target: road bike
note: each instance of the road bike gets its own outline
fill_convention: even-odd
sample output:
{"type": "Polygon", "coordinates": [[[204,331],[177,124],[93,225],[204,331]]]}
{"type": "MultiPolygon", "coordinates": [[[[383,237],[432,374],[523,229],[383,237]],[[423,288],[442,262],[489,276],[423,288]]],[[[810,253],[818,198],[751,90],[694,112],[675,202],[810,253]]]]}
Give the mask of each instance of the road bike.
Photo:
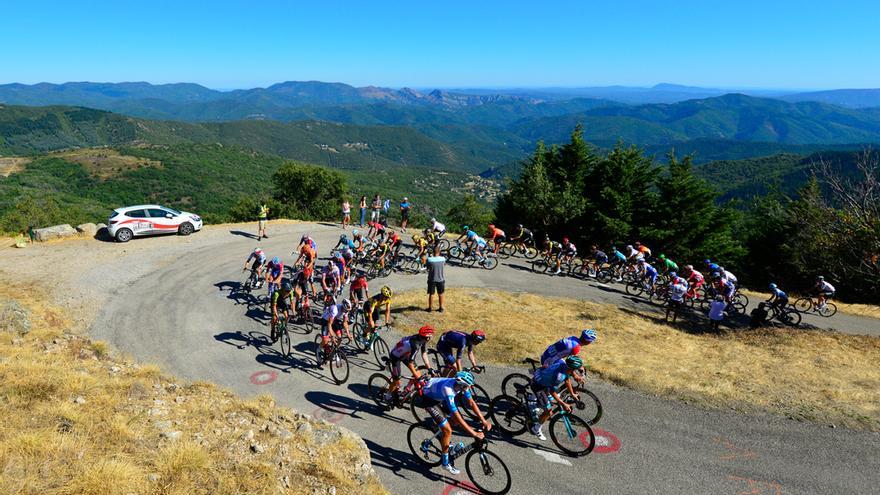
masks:
{"type": "Polygon", "coordinates": [[[302,326],[306,334],[311,334],[317,327],[317,323],[311,310],[311,306],[308,295],[304,294],[295,301],[296,307],[294,313],[298,323],[302,326]]]}
{"type": "Polygon", "coordinates": [[[367,352],[371,351],[377,364],[381,367],[386,366],[385,362],[390,352],[390,348],[385,340],[380,334],[380,330],[384,329],[388,325],[378,326],[371,332],[367,332],[367,324],[364,316],[355,319],[357,320],[352,326],[352,330],[353,340],[356,347],[360,352],[367,352]]]}
{"type": "MultiPolygon", "coordinates": [[[[603,407],[599,398],[585,387],[586,374],[581,370],[575,373],[577,373],[573,387],[575,391],[580,397],[584,407],[580,409],[587,419],[590,426],[598,423],[602,416],[603,412],[603,407]]],[[[512,396],[516,394],[517,387],[524,387],[529,385],[532,380],[532,376],[521,373],[515,372],[506,376],[502,381],[501,389],[503,395],[512,396]]],[[[531,365],[531,374],[533,375],[541,362],[532,358],[525,358],[522,363],[531,365]]],[[[567,400],[569,395],[567,387],[563,384],[556,391],[562,398],[567,400]]]]}
{"type": "MultiPolygon", "coordinates": [[[[595,435],[589,423],[573,413],[568,413],[550,397],[552,412],[548,425],[550,436],[554,443],[566,454],[573,457],[587,456],[595,446],[595,435]]],[[[495,397],[492,401],[490,407],[490,415],[493,422],[499,430],[511,436],[518,436],[525,432],[532,424],[532,413],[529,408],[527,397],[530,393],[525,386],[516,385],[516,396],[502,395],[495,397]]],[[[582,401],[572,401],[568,398],[563,398],[566,402],[575,408],[580,410],[584,405],[582,401]]],[[[540,415],[542,411],[535,411],[535,414],[540,415]]]]}
{"type": "MultiPolygon", "coordinates": [[[[476,439],[468,445],[460,443],[449,448],[449,462],[453,464],[455,460],[464,456],[465,472],[472,483],[482,494],[499,495],[508,493],[512,485],[512,480],[509,469],[500,457],[489,450],[490,439],[476,439]]],[[[422,463],[430,467],[436,467],[442,463],[442,450],[440,440],[441,430],[435,426],[432,420],[415,423],[408,428],[407,435],[407,441],[413,455],[422,463]]]]}
{"type": "Polygon", "coordinates": [[[830,317],[837,313],[837,307],[833,302],[826,300],[824,306],[820,309],[816,299],[811,296],[803,297],[796,300],[793,306],[798,312],[803,314],[810,313],[816,314],[822,317],[830,317]]]}
{"type": "Polygon", "coordinates": [[[516,241],[506,241],[501,244],[498,252],[499,256],[506,259],[512,256],[521,256],[529,260],[533,259],[538,255],[538,251],[535,247],[532,242],[516,241]]]}
{"type": "Polygon", "coordinates": [[[330,329],[329,332],[330,337],[328,347],[324,348],[322,335],[316,335],[315,342],[316,347],[315,354],[315,358],[319,368],[325,364],[329,364],[331,374],[337,385],[345,383],[349,377],[350,367],[344,347],[348,342],[348,337],[340,330],[330,329]]]}
{"type": "Polygon", "coordinates": [[[498,266],[498,258],[492,253],[487,253],[483,255],[479,255],[475,254],[469,254],[463,257],[460,263],[463,266],[478,267],[488,270],[492,270],[498,266]]]}
{"type": "Polygon", "coordinates": [[[248,271],[248,274],[240,285],[240,290],[249,294],[255,289],[259,289],[262,285],[258,272],[256,268],[252,268],[248,270],[246,269],[243,271],[248,271]]]}
{"type": "Polygon", "coordinates": [[[281,354],[285,357],[290,357],[291,353],[291,340],[288,328],[288,317],[282,314],[277,320],[276,322],[271,323],[271,338],[272,342],[280,342],[281,354]]]}
{"type": "Polygon", "coordinates": [[[769,320],[777,320],[785,325],[795,327],[800,325],[802,318],[801,313],[791,306],[787,306],[780,308],[779,306],[767,304],[770,313],[769,320]]]}
{"type": "MultiPolygon", "coordinates": [[[[372,374],[368,380],[368,393],[371,399],[383,410],[390,411],[396,408],[409,408],[416,421],[421,421],[412,400],[418,393],[425,381],[432,376],[430,369],[423,365],[416,368],[421,376],[417,378],[413,376],[406,378],[406,384],[393,393],[389,393],[390,386],[392,381],[390,377],[380,372],[372,374]]],[[[387,355],[384,359],[385,366],[389,367],[387,355]]]]}

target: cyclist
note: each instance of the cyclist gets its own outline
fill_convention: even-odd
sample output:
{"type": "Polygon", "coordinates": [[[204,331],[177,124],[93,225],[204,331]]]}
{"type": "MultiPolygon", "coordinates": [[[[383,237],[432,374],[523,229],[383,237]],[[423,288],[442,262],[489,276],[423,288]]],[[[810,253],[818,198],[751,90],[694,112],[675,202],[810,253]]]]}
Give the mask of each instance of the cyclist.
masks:
{"type": "Polygon", "coordinates": [[[417,234],[413,234],[412,237],[415,247],[418,251],[416,256],[420,261],[422,266],[420,270],[425,270],[427,255],[428,241],[424,238],[417,234]]]}
{"type": "MultiPolygon", "coordinates": [[[[449,449],[451,441],[452,428],[447,418],[452,417],[455,423],[470,436],[476,439],[484,439],[484,433],[473,429],[463,418],[456,404],[456,396],[460,395],[464,398],[471,409],[479,419],[485,431],[491,431],[491,425],[484,417],[472,397],[469,389],[475,382],[472,374],[468,372],[458,372],[454,377],[444,378],[431,378],[423,386],[421,395],[415,397],[415,406],[426,409],[440,430],[441,458],[441,465],[443,469],[454,475],[458,475],[460,470],[451,465],[449,459],[449,449]]],[[[455,448],[459,449],[464,447],[460,444],[455,448]]]]}
{"type": "Polygon", "coordinates": [[[488,224],[488,240],[493,242],[493,250],[494,254],[497,254],[501,243],[506,240],[506,235],[504,231],[498,228],[493,224],[488,224]]]}
{"type": "Polygon", "coordinates": [[[249,262],[253,261],[250,269],[256,272],[257,277],[258,289],[262,287],[263,270],[267,261],[267,257],[262,249],[258,248],[255,248],[246,260],[243,267],[243,271],[246,271],[249,262]]]}
{"type": "Polygon", "coordinates": [[[641,244],[638,240],[634,243],[637,251],[639,251],[643,256],[646,259],[650,258],[652,254],[651,250],[646,246],[641,244]]]}
{"type": "Polygon", "coordinates": [[[279,289],[273,293],[271,301],[272,314],[271,327],[271,337],[273,343],[277,341],[280,336],[276,334],[276,326],[279,320],[279,313],[282,313],[286,322],[290,317],[290,308],[293,307],[293,288],[289,281],[284,281],[279,289]]]}
{"type": "Polygon", "coordinates": [[[669,272],[670,280],[668,291],[668,301],[666,313],[667,322],[671,312],[673,316],[672,322],[675,322],[679,311],[684,302],[684,298],[688,291],[688,282],[683,278],[678,276],[676,272],[669,272]]]}
{"type": "Polygon", "coordinates": [[[304,245],[309,245],[313,250],[317,251],[317,245],[314,239],[310,237],[311,236],[307,233],[301,237],[300,243],[298,247],[302,247],[304,245]]]}
{"type": "Polygon", "coordinates": [[[325,296],[334,295],[340,287],[340,280],[341,274],[338,266],[332,259],[322,268],[321,279],[321,286],[325,296]]]}
{"type": "Polygon", "coordinates": [[[541,360],[542,367],[546,367],[560,359],[573,355],[578,355],[582,346],[586,346],[593,342],[597,339],[597,333],[592,329],[586,329],[578,336],[571,336],[564,338],[549,346],[541,356],[541,360]]]}
{"type": "Polygon", "coordinates": [[[463,225],[461,229],[465,232],[457,238],[455,242],[461,242],[463,239],[468,247],[469,254],[473,248],[473,242],[475,238],[479,237],[475,231],[471,230],[468,225],[463,225]]]}
{"type": "Polygon", "coordinates": [[[348,265],[343,252],[335,252],[332,257],[331,262],[336,264],[340,274],[340,284],[338,287],[338,293],[341,294],[342,289],[344,285],[348,283],[350,274],[349,273],[348,265]]]}
{"type": "Polygon", "coordinates": [[[644,287],[649,291],[653,291],[657,279],[659,275],[657,270],[643,258],[638,261],[639,270],[642,275],[641,281],[644,287]],[[646,284],[649,280],[651,285],[646,284]]]}
{"type": "Polygon", "coordinates": [[[357,229],[352,230],[352,243],[356,246],[354,249],[355,253],[360,253],[364,252],[366,247],[370,240],[357,229]]]}
{"type": "Polygon", "coordinates": [[[364,336],[369,340],[370,334],[378,328],[377,321],[379,318],[379,308],[384,305],[384,322],[386,326],[390,323],[390,306],[393,294],[392,290],[387,286],[383,286],[378,294],[373,296],[365,302],[363,308],[365,317],[367,324],[367,329],[365,329],[364,336]]]}
{"type": "MultiPolygon", "coordinates": [[[[337,250],[341,247],[344,249],[348,249],[355,250],[357,249],[356,245],[353,240],[348,238],[347,234],[342,234],[340,237],[338,242],[336,246],[334,246],[333,250],[337,250]]],[[[357,229],[352,232],[353,236],[358,233],[357,229]]]]}
{"type": "Polygon", "coordinates": [[[625,249],[625,254],[629,270],[635,272],[639,267],[639,262],[645,260],[643,253],[631,245],[627,245],[625,249]]]}
{"type": "Polygon", "coordinates": [[[430,219],[431,224],[430,231],[436,234],[437,239],[441,237],[446,234],[446,229],[445,225],[437,221],[435,217],[430,219]]]}
{"type": "Polygon", "coordinates": [[[531,244],[534,244],[534,237],[532,231],[528,229],[524,228],[522,224],[518,224],[516,229],[516,233],[509,239],[513,242],[524,248],[531,244]]]}
{"type": "Polygon", "coordinates": [[[305,265],[292,276],[291,280],[296,298],[297,307],[303,306],[307,309],[309,305],[308,292],[310,282],[311,283],[313,270],[312,265],[305,265]]]}
{"type": "Polygon", "coordinates": [[[392,258],[396,258],[403,243],[402,239],[399,235],[397,231],[391,230],[386,242],[389,244],[389,249],[392,253],[392,258]]]}
{"type": "Polygon", "coordinates": [[[612,257],[610,261],[611,266],[617,270],[618,277],[615,280],[619,282],[622,281],[622,277],[623,271],[627,265],[627,258],[625,254],[617,249],[616,247],[612,246],[612,257]]]}
{"type": "Polygon", "coordinates": [[[317,254],[314,244],[307,235],[304,235],[299,246],[299,254],[294,263],[294,267],[299,267],[301,262],[308,278],[311,294],[315,294],[315,290],[313,280],[313,276],[317,254]],[[306,266],[310,269],[305,270],[306,266]]]}
{"type": "Polygon", "coordinates": [[[788,305],[789,301],[788,295],[783,291],[779,289],[776,283],[772,283],[768,285],[771,292],[770,298],[766,302],[770,304],[770,307],[776,309],[781,310],[788,305]]]}
{"type": "Polygon", "coordinates": [[[544,250],[542,253],[544,257],[551,258],[555,262],[556,268],[555,274],[561,273],[561,263],[560,256],[563,249],[560,243],[550,240],[549,234],[545,234],[543,245],[544,250]]]}
{"type": "Polygon", "coordinates": [[[391,369],[391,382],[386,397],[387,400],[391,400],[396,393],[399,387],[401,379],[401,364],[405,364],[409,369],[415,379],[422,377],[416,368],[414,359],[417,354],[421,355],[424,365],[429,368],[429,360],[427,354],[427,344],[435,332],[434,327],[430,325],[425,325],[419,329],[418,333],[403,338],[389,351],[389,365],[391,369]]]}
{"type": "Polygon", "coordinates": [[[379,266],[384,269],[386,260],[390,251],[390,248],[388,244],[385,240],[380,240],[378,244],[369,254],[370,256],[374,257],[379,266]]]}
{"type": "Polygon", "coordinates": [[[660,254],[658,258],[660,261],[660,269],[661,273],[665,274],[669,274],[671,272],[677,272],[679,269],[678,265],[672,260],[667,258],[664,254],[660,254]]]}
{"type": "Polygon", "coordinates": [[[816,282],[812,289],[817,295],[817,305],[816,309],[821,311],[825,309],[827,300],[831,299],[834,295],[836,291],[835,287],[824,279],[824,276],[820,275],[816,277],[816,282]]]}
{"type": "Polygon", "coordinates": [[[730,280],[725,278],[720,272],[715,272],[712,274],[713,284],[717,294],[721,295],[727,304],[731,304],[735,291],[735,286],[730,280]]]}
{"type": "Polygon", "coordinates": [[[695,270],[692,265],[686,265],[684,273],[687,276],[686,280],[689,286],[687,297],[694,299],[698,298],[697,291],[704,285],[705,281],[703,274],[700,272],[695,270]]]}
{"type": "Polygon", "coordinates": [[[579,400],[579,395],[575,392],[570,378],[579,370],[583,368],[583,360],[573,354],[563,359],[559,359],[551,363],[546,367],[538,369],[533,376],[530,386],[532,393],[527,394],[526,400],[530,414],[530,432],[542,441],[546,439],[542,431],[542,425],[551,415],[553,406],[550,397],[564,410],[569,414],[573,409],[560,397],[557,391],[561,385],[565,384],[571,397],[575,400],[579,400]],[[537,416],[538,407],[545,409],[542,414],[537,416]]]}
{"type": "Polygon", "coordinates": [[[562,237],[562,254],[566,262],[570,262],[574,259],[577,254],[577,249],[574,243],[570,242],[569,237],[562,237]]]}
{"type": "Polygon", "coordinates": [[[378,241],[384,239],[386,232],[386,226],[382,222],[376,221],[372,221],[368,223],[369,227],[368,236],[378,241]]]}
{"type": "Polygon", "coordinates": [[[337,304],[332,297],[328,295],[325,299],[325,305],[322,316],[322,346],[326,356],[330,349],[330,342],[331,338],[338,341],[341,337],[343,330],[348,338],[352,339],[349,326],[349,315],[353,304],[347,299],[337,304]]]}
{"type": "Polygon", "coordinates": [[[477,329],[469,334],[459,331],[448,331],[443,333],[437,343],[437,351],[442,357],[446,366],[450,368],[447,376],[452,376],[454,372],[462,371],[461,355],[465,348],[472,367],[477,367],[474,352],[474,347],[479,344],[485,341],[486,337],[485,333],[481,330],[477,329]]]}
{"type": "Polygon", "coordinates": [[[271,301],[274,292],[280,286],[283,278],[284,267],[279,257],[275,256],[267,266],[266,273],[266,280],[268,283],[268,296],[271,301]]]}
{"type": "Polygon", "coordinates": [[[593,262],[594,266],[597,271],[603,265],[609,262],[609,258],[607,254],[603,251],[599,249],[597,245],[591,245],[591,253],[593,257],[593,262]]]}
{"type": "Polygon", "coordinates": [[[350,286],[349,298],[356,303],[355,304],[359,305],[365,302],[369,299],[369,291],[366,273],[361,270],[359,270],[356,275],[350,286]]]}
{"type": "Polygon", "coordinates": [[[477,235],[472,239],[470,251],[474,254],[479,258],[482,259],[485,257],[485,253],[488,249],[488,245],[485,239],[477,235]]]}
{"type": "Polygon", "coordinates": [[[719,265],[719,271],[723,278],[732,283],[734,286],[738,286],[738,280],[736,276],[731,272],[727,270],[723,267],[719,265]]]}

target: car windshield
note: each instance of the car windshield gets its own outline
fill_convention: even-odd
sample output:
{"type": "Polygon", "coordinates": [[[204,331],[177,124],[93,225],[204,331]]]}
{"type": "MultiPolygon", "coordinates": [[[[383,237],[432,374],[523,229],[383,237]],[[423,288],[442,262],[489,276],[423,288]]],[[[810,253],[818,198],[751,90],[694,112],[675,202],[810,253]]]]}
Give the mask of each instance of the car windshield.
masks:
{"type": "Polygon", "coordinates": [[[176,216],[182,215],[181,214],[181,212],[171,208],[162,206],[162,208],[167,211],[171,213],[176,216]]]}

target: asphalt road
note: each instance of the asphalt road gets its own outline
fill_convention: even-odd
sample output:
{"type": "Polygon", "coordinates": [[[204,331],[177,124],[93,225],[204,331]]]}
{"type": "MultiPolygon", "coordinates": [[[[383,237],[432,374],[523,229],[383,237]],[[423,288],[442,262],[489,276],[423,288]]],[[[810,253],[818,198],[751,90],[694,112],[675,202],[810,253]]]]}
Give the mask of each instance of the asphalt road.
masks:
{"type": "MultiPolygon", "coordinates": [[[[185,379],[213,381],[244,396],[271,393],[280,403],[349,428],[361,435],[371,451],[374,466],[388,489],[401,494],[468,493],[454,483],[467,480],[463,472],[455,480],[438,469],[427,470],[416,464],[407,447],[405,432],[412,419],[406,410],[383,413],[366,397],[366,379],[379,368],[371,360],[355,357],[349,382],[341,386],[334,385],[327,370],[316,370],[312,357],[314,335],[295,334],[293,358],[284,358],[267,341],[266,315],[235,298],[228,289],[240,281],[243,258],[258,243],[241,231],[217,228],[193,235],[182,244],[174,239],[148,239],[131,241],[155,248],[109,260],[85,276],[102,279],[112,294],[92,325],[92,334],[143,361],[154,362],[185,379]],[[139,263],[138,270],[126,275],[126,264],[139,263]]],[[[601,399],[606,413],[596,427],[599,449],[587,457],[574,459],[560,455],[551,441],[541,442],[527,434],[511,442],[497,440],[492,449],[504,459],[513,474],[513,493],[710,493],[714,494],[839,493],[876,493],[880,484],[880,434],[817,426],[773,416],[750,416],[700,408],[594,381],[591,388],[601,399]]],[[[493,271],[450,267],[447,271],[448,286],[487,287],[575,297],[653,311],[652,307],[628,298],[615,288],[606,289],[575,280],[534,275],[522,269],[525,262],[504,263],[493,271]]],[[[283,254],[286,262],[301,234],[308,229],[317,240],[320,254],[326,255],[342,230],[328,225],[286,225],[272,228],[272,238],[260,242],[270,255],[283,254]]],[[[839,331],[880,335],[880,322],[841,314],[828,320],[806,319],[810,324],[831,323],[839,331]]],[[[512,370],[494,367],[477,379],[492,394],[499,392],[501,378],[512,370]]],[[[397,290],[424,287],[424,276],[391,276],[386,282],[397,290]]]]}

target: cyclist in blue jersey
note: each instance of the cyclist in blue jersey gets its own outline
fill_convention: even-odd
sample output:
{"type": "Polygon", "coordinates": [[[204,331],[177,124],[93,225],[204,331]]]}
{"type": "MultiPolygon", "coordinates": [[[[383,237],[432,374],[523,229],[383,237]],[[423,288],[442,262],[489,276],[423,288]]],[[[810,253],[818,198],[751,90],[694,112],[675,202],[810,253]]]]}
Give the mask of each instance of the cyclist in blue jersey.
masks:
{"type": "MultiPolygon", "coordinates": [[[[491,431],[491,425],[483,416],[476,403],[471,396],[470,388],[474,383],[474,376],[468,372],[458,372],[454,377],[446,378],[433,378],[427,381],[422,389],[422,394],[414,398],[414,406],[426,409],[431,416],[440,431],[441,457],[441,465],[443,469],[454,475],[460,474],[459,470],[449,463],[449,450],[452,432],[452,428],[448,418],[452,418],[464,432],[476,439],[484,439],[484,433],[473,429],[463,418],[456,404],[456,396],[461,394],[482,424],[484,431],[491,431]]],[[[455,449],[464,448],[463,444],[459,443],[455,449]]]]}
{"type": "Polygon", "coordinates": [[[564,410],[570,413],[572,409],[559,395],[557,391],[561,385],[565,384],[571,397],[576,401],[580,399],[572,385],[570,378],[575,372],[583,367],[583,360],[573,354],[563,359],[559,359],[547,367],[536,370],[530,385],[532,393],[527,394],[526,399],[531,420],[530,431],[542,441],[546,439],[542,431],[542,425],[550,416],[553,410],[550,397],[564,410]],[[544,410],[539,417],[537,413],[540,407],[544,410]]]}
{"type": "Polygon", "coordinates": [[[268,264],[266,270],[266,280],[268,284],[268,297],[271,302],[275,290],[277,290],[280,286],[282,281],[284,270],[284,266],[279,257],[275,256],[268,264]]]}
{"type": "Polygon", "coordinates": [[[783,309],[789,303],[789,299],[787,294],[778,287],[776,283],[771,283],[769,287],[771,291],[771,297],[765,302],[770,303],[770,306],[779,309],[783,309]]]}
{"type": "Polygon", "coordinates": [[[541,357],[541,361],[542,367],[546,367],[553,363],[570,355],[578,355],[582,346],[586,346],[595,341],[597,337],[596,332],[592,329],[584,329],[580,336],[572,336],[564,338],[549,346],[544,352],[541,357]]]}
{"type": "Polygon", "coordinates": [[[648,288],[647,284],[644,283],[650,281],[650,289],[654,288],[656,281],[659,275],[657,269],[643,259],[638,261],[639,268],[642,273],[642,283],[648,288]]]}
{"type": "Polygon", "coordinates": [[[448,331],[442,334],[437,344],[437,350],[442,357],[445,363],[450,369],[447,376],[452,376],[454,373],[462,370],[461,356],[464,350],[467,349],[467,354],[472,366],[477,368],[477,365],[474,354],[474,347],[486,340],[486,336],[483,331],[478,329],[469,334],[458,331],[448,331]]]}

